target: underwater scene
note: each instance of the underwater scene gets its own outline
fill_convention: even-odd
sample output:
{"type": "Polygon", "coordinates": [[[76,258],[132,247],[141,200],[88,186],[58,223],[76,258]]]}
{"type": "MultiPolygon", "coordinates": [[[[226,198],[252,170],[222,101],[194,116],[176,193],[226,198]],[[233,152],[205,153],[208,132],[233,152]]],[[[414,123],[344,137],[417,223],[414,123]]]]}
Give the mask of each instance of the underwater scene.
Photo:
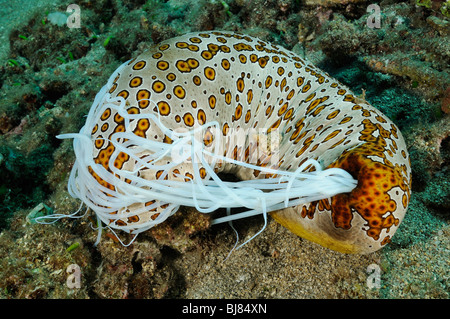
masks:
{"type": "MultiPolygon", "coordinates": [[[[450,298],[450,0],[375,1],[359,0],[115,0],[0,0],[0,299],[431,299],[450,298]]],[[[233,308],[234,314],[266,312],[264,305],[255,303],[233,308]]],[[[196,308],[187,302],[179,313],[214,315],[215,308],[196,308]]]]}

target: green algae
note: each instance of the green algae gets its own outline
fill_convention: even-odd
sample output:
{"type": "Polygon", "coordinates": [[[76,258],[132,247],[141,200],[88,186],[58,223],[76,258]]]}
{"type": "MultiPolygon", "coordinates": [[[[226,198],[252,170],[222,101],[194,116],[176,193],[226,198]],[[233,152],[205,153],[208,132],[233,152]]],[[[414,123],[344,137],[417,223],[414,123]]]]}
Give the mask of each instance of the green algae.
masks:
{"type": "Polygon", "coordinates": [[[67,248],[66,247],[66,252],[70,252],[76,249],[80,246],[80,243],[78,242],[76,242],[74,243],[67,248]]]}

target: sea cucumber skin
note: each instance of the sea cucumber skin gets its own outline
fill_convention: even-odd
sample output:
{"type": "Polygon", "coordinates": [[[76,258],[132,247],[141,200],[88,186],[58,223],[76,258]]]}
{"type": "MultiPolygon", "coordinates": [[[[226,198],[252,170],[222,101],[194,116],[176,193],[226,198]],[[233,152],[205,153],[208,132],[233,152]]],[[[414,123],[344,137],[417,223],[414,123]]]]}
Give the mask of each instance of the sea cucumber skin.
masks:
{"type": "MultiPolygon", "coordinates": [[[[191,33],[162,42],[132,60],[120,72],[108,90],[112,97],[120,96],[125,99],[128,113],[150,113],[158,115],[165,126],[171,129],[190,129],[212,121],[219,122],[219,130],[207,131],[204,140],[205,148],[219,138],[224,155],[234,159],[280,170],[294,171],[309,158],[317,159],[324,167],[340,167],[351,173],[359,185],[350,193],[270,213],[274,219],[297,235],[337,251],[348,253],[368,253],[378,250],[389,242],[404,217],[410,199],[411,177],[410,161],[405,142],[397,126],[378,110],[358,98],[346,87],[304,59],[283,48],[244,34],[223,31],[191,33]],[[261,150],[260,141],[273,132],[279,133],[279,147],[261,150]],[[230,134],[239,129],[248,133],[243,140],[236,141],[230,134]]],[[[120,169],[132,170],[137,163],[125,154],[110,164],[111,155],[115,149],[113,144],[106,142],[117,132],[128,130],[147,139],[168,143],[172,142],[158,127],[147,120],[132,121],[127,128],[116,110],[102,112],[90,130],[94,146],[92,155],[96,163],[108,170],[111,164],[120,169]]],[[[242,180],[271,178],[273,175],[228,163],[218,163],[214,168],[216,172],[233,173],[242,180]]],[[[182,163],[166,174],[168,179],[188,181],[196,176],[191,163],[182,163]]],[[[112,226],[138,225],[161,212],[159,207],[139,216],[115,220],[112,226]]],[[[120,210],[130,212],[156,202],[157,198],[146,203],[137,202],[120,210]]],[[[147,179],[158,179],[163,172],[148,170],[140,174],[147,179]]],[[[114,185],[103,181],[92,168],[90,173],[105,187],[113,189],[114,185]]],[[[210,177],[200,164],[198,175],[205,180],[210,177]]]]}

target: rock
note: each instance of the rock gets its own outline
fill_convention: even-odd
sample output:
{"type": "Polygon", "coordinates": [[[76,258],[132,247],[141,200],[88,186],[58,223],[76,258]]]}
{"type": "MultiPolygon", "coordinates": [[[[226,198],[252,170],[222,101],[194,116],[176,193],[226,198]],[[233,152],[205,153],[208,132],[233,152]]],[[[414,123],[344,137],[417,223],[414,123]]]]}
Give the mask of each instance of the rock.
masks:
{"type": "Polygon", "coordinates": [[[426,20],[429,25],[434,29],[439,32],[440,35],[444,36],[450,34],[450,22],[447,20],[441,19],[435,16],[429,16],[426,20]]]}

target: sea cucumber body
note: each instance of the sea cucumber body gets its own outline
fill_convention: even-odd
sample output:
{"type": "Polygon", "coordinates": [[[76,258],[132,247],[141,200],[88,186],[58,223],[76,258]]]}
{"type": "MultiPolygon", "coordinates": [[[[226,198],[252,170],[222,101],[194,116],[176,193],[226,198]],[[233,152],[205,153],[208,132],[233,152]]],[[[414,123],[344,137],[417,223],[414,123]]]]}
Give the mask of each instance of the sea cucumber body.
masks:
{"type": "MultiPolygon", "coordinates": [[[[304,59],[287,50],[256,38],[233,32],[201,32],[189,34],[162,42],[129,62],[119,73],[108,90],[112,97],[123,97],[126,102],[126,111],[130,114],[154,113],[165,126],[173,130],[189,130],[215,120],[219,126],[203,132],[204,147],[210,147],[214,141],[220,140],[221,154],[234,159],[279,170],[294,171],[309,158],[317,159],[324,167],[340,167],[351,173],[359,185],[349,194],[345,194],[299,206],[272,212],[272,217],[298,235],[335,250],[350,253],[367,253],[377,250],[389,242],[404,216],[410,197],[411,175],[409,157],[403,137],[397,127],[379,111],[365,102],[360,102],[349,89],[304,59]],[[277,147],[261,148],[262,141],[274,132],[278,133],[277,147]],[[233,133],[240,130],[247,133],[236,138],[233,133]]],[[[171,139],[148,119],[131,120],[128,125],[115,109],[107,109],[98,114],[94,126],[89,128],[94,145],[92,156],[96,163],[110,171],[111,167],[132,170],[137,163],[125,153],[120,153],[111,164],[111,155],[116,149],[110,141],[116,132],[131,131],[136,135],[149,140],[171,143],[171,139]]],[[[140,177],[148,179],[190,180],[196,178],[209,179],[208,174],[201,164],[194,173],[192,163],[182,163],[169,172],[148,170],[140,172],[140,177]]],[[[138,202],[119,211],[128,212],[150,206],[148,214],[119,219],[113,222],[117,228],[140,223],[156,216],[161,208],[157,199],[144,203],[138,202]]],[[[243,180],[270,178],[274,176],[260,171],[228,163],[215,163],[214,171],[232,173],[243,180]]],[[[114,185],[99,177],[94,168],[89,170],[102,186],[114,190],[114,185]]]]}

